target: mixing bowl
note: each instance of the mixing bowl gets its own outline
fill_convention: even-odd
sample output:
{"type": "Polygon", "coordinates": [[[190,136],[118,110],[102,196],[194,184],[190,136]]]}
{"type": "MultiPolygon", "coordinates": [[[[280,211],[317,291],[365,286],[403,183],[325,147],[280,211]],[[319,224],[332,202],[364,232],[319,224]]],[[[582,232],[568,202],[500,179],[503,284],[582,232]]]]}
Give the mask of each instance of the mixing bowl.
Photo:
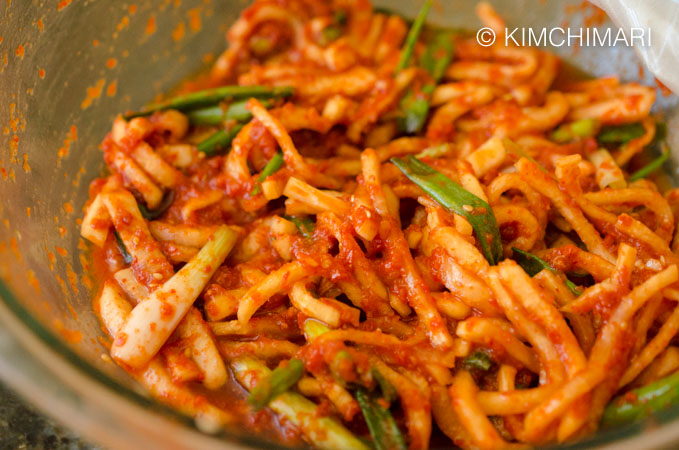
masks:
{"type": "MultiPolygon", "coordinates": [[[[6,1],[0,25],[0,291],[0,377],[32,403],[92,441],[114,448],[218,448],[267,445],[264,441],[229,429],[216,435],[203,434],[194,423],[149,399],[126,373],[106,359],[105,335],[90,305],[98,287],[89,273],[88,245],[79,237],[79,219],[88,194],[88,183],[105,169],[98,146],[117,112],[137,108],[208,65],[225,48],[224,32],[247,2],[222,0],[109,2],[88,0],[6,1]]],[[[492,3],[511,26],[538,27],[592,25],[600,17],[595,10],[579,1],[499,0],[492,3]]],[[[614,445],[618,448],[661,447],[679,443],[679,407],[642,423],[602,432],[575,446],[614,445]]],[[[622,47],[609,48],[561,47],[554,50],[567,61],[595,76],[617,74],[623,79],[654,83],[653,77],[640,66],[633,49],[622,47]]],[[[478,27],[473,1],[449,0],[438,3],[429,21],[437,25],[467,28],[478,27]]],[[[656,107],[668,120],[670,146],[677,140],[673,125],[676,118],[677,98],[659,93],[656,107]]],[[[420,5],[411,0],[374,2],[411,17],[420,5]]],[[[673,163],[668,165],[671,178],[675,175],[673,163]]],[[[611,27],[608,21],[597,26],[611,27]]]]}

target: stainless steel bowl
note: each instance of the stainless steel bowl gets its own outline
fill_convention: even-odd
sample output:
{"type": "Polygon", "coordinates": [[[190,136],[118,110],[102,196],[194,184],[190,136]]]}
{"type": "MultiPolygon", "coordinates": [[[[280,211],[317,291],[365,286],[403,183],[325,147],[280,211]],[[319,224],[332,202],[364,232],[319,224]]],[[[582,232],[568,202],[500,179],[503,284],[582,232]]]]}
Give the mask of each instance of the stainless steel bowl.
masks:
{"type": "MultiPolygon", "coordinates": [[[[216,437],[203,434],[188,420],[150,400],[124,372],[105,358],[104,334],[90,303],[98,288],[88,271],[88,247],[79,237],[79,221],[90,181],[105,169],[97,147],[117,112],[137,108],[204,68],[225,48],[224,32],[247,2],[222,0],[111,2],[86,0],[26,1],[3,2],[4,13],[0,28],[0,212],[0,376],[35,405],[93,441],[114,448],[217,448],[266,445],[263,441],[231,429],[216,437]]],[[[576,28],[591,11],[578,1],[548,2],[537,0],[493,1],[511,26],[540,27],[561,26],[566,18],[576,28]]],[[[674,409],[644,424],[603,432],[576,446],[614,445],[623,448],[670,446],[679,441],[679,409],[674,409]]],[[[594,75],[618,74],[624,79],[654,84],[651,74],[642,71],[633,50],[628,48],[562,48],[556,49],[567,61],[594,75]]],[[[434,24],[470,29],[479,25],[473,11],[476,1],[449,0],[439,3],[430,17],[434,24]]],[[[678,140],[672,125],[676,122],[677,97],[658,94],[658,108],[669,119],[670,143],[678,140]]],[[[375,3],[412,17],[419,4],[410,0],[382,1],[375,3]]],[[[670,175],[674,178],[676,164],[672,164],[670,175]]]]}

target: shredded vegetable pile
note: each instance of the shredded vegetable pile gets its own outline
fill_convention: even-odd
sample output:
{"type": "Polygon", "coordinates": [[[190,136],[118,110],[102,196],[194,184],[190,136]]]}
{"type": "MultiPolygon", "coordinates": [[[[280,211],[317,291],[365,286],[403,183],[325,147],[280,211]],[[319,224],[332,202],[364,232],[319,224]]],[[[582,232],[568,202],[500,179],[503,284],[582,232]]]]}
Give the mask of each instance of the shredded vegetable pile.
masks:
{"type": "MultiPolygon", "coordinates": [[[[499,45],[483,47],[466,35],[426,26],[429,0],[412,22],[358,0],[256,0],[229,29],[228,47],[205,77],[187,84],[178,95],[116,118],[101,146],[110,174],[93,182],[80,234],[92,243],[102,289],[94,304],[110,337],[111,357],[156,397],[187,415],[246,430],[283,444],[331,448],[424,449],[434,444],[474,448],[526,447],[581,439],[601,428],[637,421],[674,403],[678,394],[679,262],[675,222],[679,207],[679,190],[670,189],[660,170],[668,157],[662,124],[649,114],[656,97],[652,88],[611,78],[566,80],[558,57],[541,49],[499,45]]],[[[483,24],[502,34],[505,24],[486,2],[476,9],[483,24]]]]}

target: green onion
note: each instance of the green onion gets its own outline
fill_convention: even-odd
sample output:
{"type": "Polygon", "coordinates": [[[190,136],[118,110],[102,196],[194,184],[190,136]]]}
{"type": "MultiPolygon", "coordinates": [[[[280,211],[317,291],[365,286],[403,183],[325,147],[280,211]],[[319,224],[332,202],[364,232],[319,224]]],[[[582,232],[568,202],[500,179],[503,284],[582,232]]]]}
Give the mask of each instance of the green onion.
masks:
{"type": "Polygon", "coordinates": [[[616,427],[628,423],[637,421],[649,415],[663,410],[679,402],[679,372],[654,382],[642,387],[630,391],[612,400],[604,411],[601,424],[604,427],[616,427]]]}
{"type": "Polygon", "coordinates": [[[347,11],[343,9],[339,9],[334,13],[333,18],[333,22],[340,25],[344,25],[347,23],[348,17],[347,11]]]}
{"type": "Polygon", "coordinates": [[[667,124],[664,122],[660,121],[656,122],[656,127],[654,136],[653,140],[649,146],[652,146],[656,144],[665,140],[667,135],[667,124]]]}
{"type": "Polygon", "coordinates": [[[452,33],[445,31],[437,33],[427,47],[420,61],[420,65],[427,70],[437,84],[442,79],[448,66],[449,66],[452,59],[454,50],[452,33]]]}
{"type": "Polygon", "coordinates": [[[353,369],[354,365],[352,355],[345,349],[338,351],[333,359],[329,364],[329,369],[333,377],[338,383],[344,387],[348,386],[347,385],[347,380],[343,378],[344,369],[349,368],[353,369]]]}
{"type": "Polygon", "coordinates": [[[407,177],[421,188],[435,200],[449,210],[466,218],[472,226],[485,257],[491,265],[495,265],[501,260],[503,252],[499,228],[491,207],[485,201],[466,190],[442,174],[409,154],[405,159],[399,158],[390,159],[407,177]]]}
{"type": "Polygon", "coordinates": [[[643,167],[635,172],[629,177],[628,181],[633,182],[646,177],[655,171],[662,167],[663,164],[669,159],[670,155],[670,150],[666,148],[664,152],[660,156],[656,158],[648,164],[643,167]]]}
{"type": "Polygon", "coordinates": [[[323,46],[327,46],[328,45],[339,38],[342,34],[342,29],[338,26],[331,25],[326,27],[322,30],[320,38],[318,43],[323,46]]]}
{"type": "Polygon", "coordinates": [[[558,143],[565,143],[573,140],[576,138],[581,138],[593,136],[595,134],[598,127],[598,121],[594,119],[582,119],[577,121],[562,125],[551,134],[551,139],[558,143]]]}
{"type": "Polygon", "coordinates": [[[289,87],[247,86],[224,86],[222,87],[195,92],[173,98],[164,102],[153,104],[143,111],[129,114],[123,116],[125,120],[129,120],[135,117],[148,116],[154,112],[169,109],[176,109],[182,111],[196,109],[207,106],[211,106],[227,99],[241,100],[253,97],[258,98],[287,97],[294,93],[294,89],[289,87]]]}
{"type": "Polygon", "coordinates": [[[284,216],[285,219],[290,221],[294,223],[300,231],[302,235],[306,238],[311,237],[313,233],[314,229],[314,223],[312,219],[308,217],[290,216],[284,216]]]}
{"type": "MultiPolygon", "coordinates": [[[[390,412],[369,396],[362,388],[358,388],[355,395],[369,429],[376,449],[406,449],[407,447],[404,439],[390,412]]],[[[391,403],[398,397],[395,387],[373,366],[372,373],[380,386],[384,400],[391,403]]],[[[330,331],[329,327],[313,319],[307,319],[302,326],[307,341],[311,341],[323,334],[330,331]]],[[[335,359],[342,358],[340,350],[335,359]]],[[[351,448],[343,445],[342,448],[351,448]]],[[[347,352],[346,356],[351,357],[347,352]]]]}
{"type": "Polygon", "coordinates": [[[128,251],[117,230],[113,229],[113,231],[117,246],[124,260],[125,264],[131,264],[134,259],[128,251]]]}
{"type": "Polygon", "coordinates": [[[346,24],[348,16],[346,10],[338,10],[333,14],[332,24],[330,24],[322,30],[320,38],[318,43],[323,46],[326,46],[337,39],[342,36],[342,26],[346,24]]]}
{"type": "Polygon", "coordinates": [[[326,325],[316,320],[312,319],[306,319],[303,325],[303,331],[307,340],[308,341],[312,341],[317,337],[325,333],[330,331],[330,328],[326,325]]]}
{"type": "Polygon", "coordinates": [[[393,417],[389,411],[381,405],[364,390],[360,388],[354,392],[373,440],[373,444],[377,450],[408,449],[406,442],[393,417]]]}
{"type": "MultiPolygon", "coordinates": [[[[244,100],[232,103],[231,103],[227,109],[224,118],[226,120],[232,120],[240,122],[248,122],[252,117],[251,112],[246,108],[247,100],[244,100]]],[[[263,106],[268,108],[270,106],[271,102],[267,100],[262,100],[261,102],[263,106]]]]}
{"type": "Polygon", "coordinates": [[[220,105],[216,105],[210,107],[198,109],[187,112],[187,116],[191,125],[219,125],[225,120],[225,112],[220,105]]]}
{"type": "Polygon", "coordinates": [[[401,114],[397,118],[397,125],[399,130],[403,133],[412,134],[421,131],[428,116],[429,110],[429,101],[425,98],[419,97],[415,97],[412,91],[410,91],[401,99],[400,106],[401,114]]]}
{"type": "Polygon", "coordinates": [[[375,6],[373,9],[373,14],[382,14],[388,16],[395,15],[395,13],[390,9],[385,7],[375,6]]]}
{"type": "MultiPolygon", "coordinates": [[[[232,120],[245,123],[251,119],[252,115],[246,106],[247,100],[230,103],[226,111],[219,105],[189,111],[186,113],[189,120],[192,125],[220,125],[227,120],[232,120]]],[[[268,108],[272,103],[267,100],[262,100],[262,105],[268,108]]]]}
{"type": "Polygon", "coordinates": [[[391,404],[393,402],[399,397],[395,388],[382,374],[376,367],[372,367],[371,371],[373,376],[378,383],[380,387],[382,394],[382,398],[391,404]]]}
{"type": "Polygon", "coordinates": [[[442,157],[448,154],[451,149],[451,144],[447,143],[428,147],[426,148],[416,155],[416,158],[420,159],[425,158],[429,158],[434,159],[442,157]]]}
{"type": "MultiPolygon", "coordinates": [[[[341,386],[346,387],[347,385],[347,380],[342,376],[346,369],[354,370],[353,358],[347,350],[343,349],[338,351],[332,360],[329,364],[329,370],[333,377],[341,386]]],[[[326,325],[313,319],[307,319],[303,325],[303,330],[307,341],[311,342],[319,336],[332,330],[326,325]]]]}
{"type": "MultiPolygon", "coordinates": [[[[296,392],[286,391],[271,400],[267,406],[277,414],[285,418],[298,427],[311,444],[315,447],[326,449],[346,449],[369,450],[368,446],[336,420],[330,417],[325,417],[317,414],[318,410],[316,404],[296,392]]],[[[251,357],[236,357],[230,363],[236,380],[248,390],[254,389],[256,380],[266,378],[271,372],[263,363],[251,357]]]]}
{"type": "Polygon", "coordinates": [[[277,152],[266,165],[258,177],[255,185],[252,191],[252,195],[257,195],[261,190],[261,184],[268,177],[277,171],[283,166],[284,162],[283,154],[281,152],[277,152]]]}
{"type": "Polygon", "coordinates": [[[280,366],[271,372],[270,376],[262,379],[258,383],[250,392],[248,402],[257,409],[267,406],[270,401],[296,384],[298,380],[302,377],[304,370],[304,365],[302,361],[298,359],[291,359],[286,366],[280,366]]]}
{"type": "Polygon", "coordinates": [[[229,130],[220,130],[211,135],[197,145],[197,150],[209,156],[211,156],[217,153],[223,149],[231,145],[231,143],[243,126],[242,124],[237,124],[229,130]]]}
{"type": "Polygon", "coordinates": [[[425,3],[418,13],[409,31],[397,65],[395,69],[394,76],[402,70],[406,68],[410,63],[414,50],[416,44],[426,19],[428,13],[432,5],[432,0],[426,0],[425,3]]]}
{"type": "MultiPolygon", "coordinates": [[[[544,269],[548,270],[553,273],[558,274],[557,270],[551,266],[548,262],[529,252],[513,247],[512,249],[516,255],[514,259],[524,270],[531,278],[544,269]]],[[[573,294],[577,296],[581,293],[580,289],[572,282],[565,277],[564,283],[573,294]]]]}
{"type": "Polygon", "coordinates": [[[174,201],[175,193],[174,191],[168,191],[165,195],[161,203],[157,208],[153,210],[149,210],[144,204],[140,203],[138,205],[141,214],[145,219],[150,220],[154,220],[161,216],[171,205],[174,201]]]}
{"type": "Polygon", "coordinates": [[[639,122],[630,124],[607,126],[601,129],[601,130],[597,136],[598,143],[606,144],[610,144],[614,143],[619,144],[625,144],[633,139],[641,137],[645,132],[644,127],[639,122]]]}
{"type": "Polygon", "coordinates": [[[531,278],[544,269],[555,272],[555,269],[549,265],[546,261],[531,253],[512,246],[512,250],[519,256],[515,258],[517,262],[524,270],[531,278]]]}
{"type": "Polygon", "coordinates": [[[252,39],[251,38],[249,44],[250,48],[256,55],[261,56],[265,55],[270,52],[273,48],[273,41],[267,38],[263,37],[256,37],[252,39]]]}
{"type": "Polygon", "coordinates": [[[412,90],[408,91],[401,100],[400,105],[401,114],[397,119],[398,128],[403,133],[412,134],[421,131],[428,116],[430,107],[429,103],[429,99],[435,88],[435,84],[442,78],[453,56],[453,50],[452,35],[448,33],[443,32],[436,35],[436,36],[428,46],[419,64],[428,71],[434,80],[434,84],[428,84],[423,87],[420,95],[415,96],[412,90]]]}
{"type": "Polygon", "coordinates": [[[474,370],[486,372],[491,369],[493,365],[493,361],[491,357],[485,351],[478,350],[473,353],[469,355],[464,359],[462,363],[463,367],[469,370],[474,370]]]}

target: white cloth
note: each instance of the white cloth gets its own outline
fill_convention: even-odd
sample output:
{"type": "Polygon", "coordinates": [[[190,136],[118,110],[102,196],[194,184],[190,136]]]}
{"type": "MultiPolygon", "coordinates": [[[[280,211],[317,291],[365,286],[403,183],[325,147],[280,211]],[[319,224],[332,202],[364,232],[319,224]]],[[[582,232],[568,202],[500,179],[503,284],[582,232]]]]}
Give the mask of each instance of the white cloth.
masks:
{"type": "Polygon", "coordinates": [[[651,46],[633,46],[647,67],[658,79],[675,93],[679,93],[679,0],[590,0],[595,4],[606,11],[616,25],[626,30],[637,27],[651,30],[651,46]]]}

